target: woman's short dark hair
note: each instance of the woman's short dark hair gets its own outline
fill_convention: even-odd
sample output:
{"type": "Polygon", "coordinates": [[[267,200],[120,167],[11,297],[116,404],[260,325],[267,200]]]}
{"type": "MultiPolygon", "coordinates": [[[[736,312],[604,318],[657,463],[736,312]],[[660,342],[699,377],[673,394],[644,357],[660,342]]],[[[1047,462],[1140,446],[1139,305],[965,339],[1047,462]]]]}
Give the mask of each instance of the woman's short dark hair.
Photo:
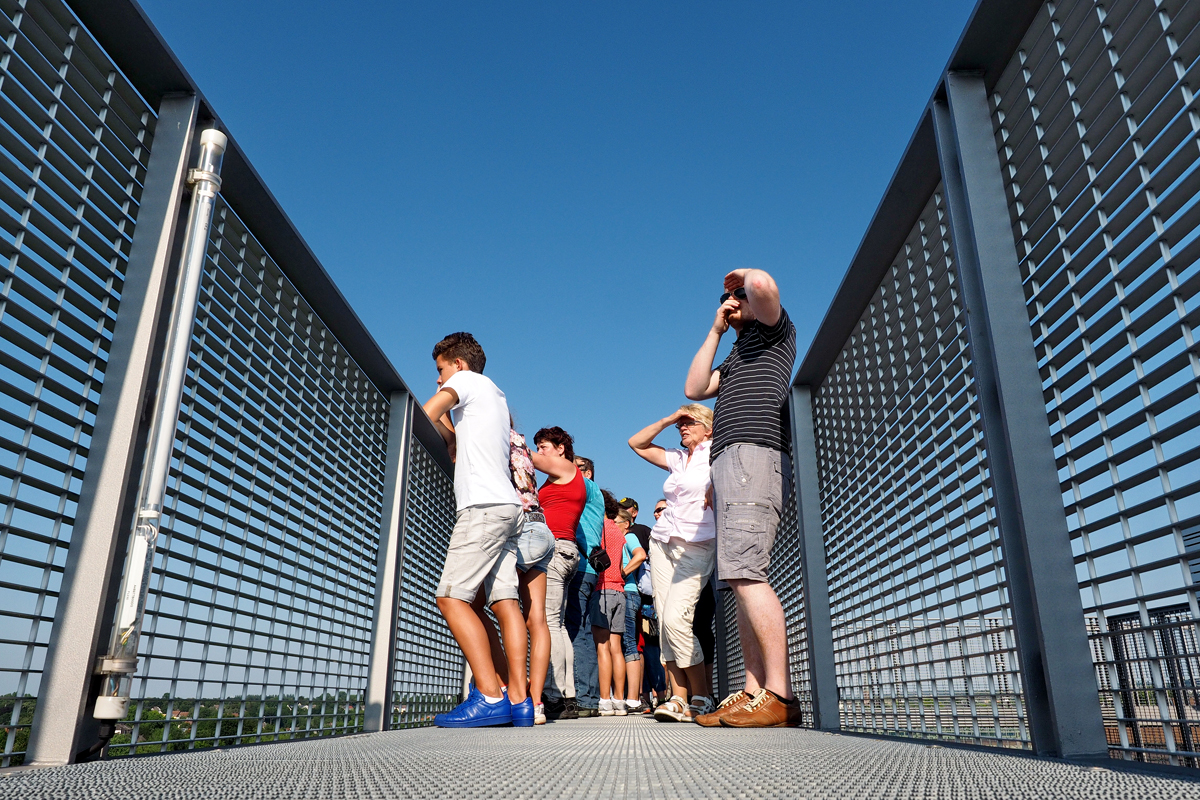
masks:
{"type": "Polygon", "coordinates": [[[435,345],[433,352],[433,359],[442,358],[446,361],[451,362],[461,357],[471,371],[482,374],[486,361],[486,357],[482,347],[470,333],[464,332],[456,332],[448,335],[435,345]]]}
{"type": "Polygon", "coordinates": [[[564,430],[561,427],[555,426],[540,429],[534,435],[534,443],[536,448],[542,440],[549,441],[555,446],[562,446],[564,450],[563,456],[570,461],[574,461],[575,455],[573,449],[573,438],[564,430]]]}
{"type": "Polygon", "coordinates": [[[608,489],[601,489],[605,507],[605,516],[611,520],[615,520],[621,508],[620,504],[613,494],[608,489]]]}

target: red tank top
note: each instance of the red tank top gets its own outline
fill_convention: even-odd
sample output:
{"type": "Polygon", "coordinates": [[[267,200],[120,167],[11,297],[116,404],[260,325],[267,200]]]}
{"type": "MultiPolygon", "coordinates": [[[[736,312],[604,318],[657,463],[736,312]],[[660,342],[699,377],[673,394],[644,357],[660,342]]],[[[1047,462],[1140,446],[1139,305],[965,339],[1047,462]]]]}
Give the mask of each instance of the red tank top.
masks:
{"type": "Polygon", "coordinates": [[[556,539],[565,539],[574,540],[578,524],[587,499],[587,492],[581,472],[577,469],[574,478],[566,484],[556,484],[548,479],[538,491],[539,502],[548,526],[556,539]]]}

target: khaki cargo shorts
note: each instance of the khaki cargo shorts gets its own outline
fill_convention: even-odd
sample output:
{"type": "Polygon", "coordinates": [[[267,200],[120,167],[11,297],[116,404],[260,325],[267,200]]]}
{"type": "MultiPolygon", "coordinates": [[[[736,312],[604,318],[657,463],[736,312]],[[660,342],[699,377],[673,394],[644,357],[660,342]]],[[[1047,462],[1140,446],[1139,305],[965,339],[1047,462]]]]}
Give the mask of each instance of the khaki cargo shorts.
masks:
{"type": "Polygon", "coordinates": [[[774,449],[758,445],[740,443],[731,445],[721,452],[711,466],[711,476],[714,492],[714,512],[717,531],[717,572],[719,579],[726,581],[740,579],[767,582],[771,555],[783,508],[792,490],[792,474],[790,456],[774,449]]]}
{"type": "Polygon", "coordinates": [[[468,603],[473,602],[482,586],[489,605],[501,600],[519,600],[517,569],[517,541],[523,528],[524,514],[519,504],[492,504],[467,507],[457,512],[456,522],[450,538],[444,567],[435,593],[437,597],[451,597],[468,603]]]}

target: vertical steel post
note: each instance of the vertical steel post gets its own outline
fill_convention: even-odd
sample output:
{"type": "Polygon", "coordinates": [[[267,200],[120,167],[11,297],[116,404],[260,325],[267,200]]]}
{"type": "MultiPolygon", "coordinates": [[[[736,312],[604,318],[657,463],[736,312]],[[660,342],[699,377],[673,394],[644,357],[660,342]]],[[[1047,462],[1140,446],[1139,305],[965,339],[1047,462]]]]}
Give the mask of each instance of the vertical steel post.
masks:
{"type": "Polygon", "coordinates": [[[793,386],[791,392],[792,456],[797,510],[804,603],[808,632],[808,655],[813,724],[814,728],[825,730],[840,730],[840,714],[834,655],[822,520],[820,506],[818,472],[810,386],[793,386]]]}
{"type": "Polygon", "coordinates": [[[101,391],[76,517],[31,730],[26,764],[43,766],[67,764],[74,760],[100,646],[99,639],[112,611],[105,607],[116,547],[127,521],[120,516],[141,464],[135,463],[139,426],[147,400],[150,361],[161,319],[168,269],[180,216],[184,183],[199,103],[195,96],[167,96],[161,101],[105,376],[101,391]]]}
{"type": "Polygon", "coordinates": [[[1107,746],[1052,442],[986,89],[981,75],[950,72],[945,80],[949,103],[935,102],[933,109],[938,150],[950,220],[956,267],[967,313],[984,434],[990,464],[1033,747],[1038,754],[1072,758],[1106,758],[1107,746]]]}
{"type": "Polygon", "coordinates": [[[400,558],[403,542],[403,526],[409,459],[412,418],[412,402],[407,392],[398,391],[391,394],[383,499],[383,511],[377,556],[375,601],[365,703],[366,707],[364,730],[371,732],[383,731],[390,727],[400,575],[400,558]]]}
{"type": "Polygon", "coordinates": [[[193,188],[180,263],[180,269],[168,327],[164,358],[150,425],[146,459],[139,486],[137,508],[128,547],[110,646],[97,668],[104,680],[92,714],[99,720],[120,720],[126,716],[137,659],[138,644],[158,535],[189,356],[201,280],[207,252],[210,225],[221,183],[219,175],[228,138],[218,130],[206,130],[201,134],[198,167],[188,172],[188,182],[193,188]]]}

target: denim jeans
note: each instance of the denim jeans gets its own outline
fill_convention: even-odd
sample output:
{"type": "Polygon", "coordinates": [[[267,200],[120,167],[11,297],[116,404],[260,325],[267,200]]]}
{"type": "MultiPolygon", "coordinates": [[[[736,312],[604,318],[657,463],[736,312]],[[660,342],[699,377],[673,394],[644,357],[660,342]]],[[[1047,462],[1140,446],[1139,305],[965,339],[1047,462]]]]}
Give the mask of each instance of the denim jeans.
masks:
{"type": "Polygon", "coordinates": [[[554,556],[547,570],[546,611],[547,624],[551,634],[551,654],[550,667],[545,686],[545,696],[552,701],[557,701],[564,697],[575,697],[573,644],[565,625],[565,618],[569,610],[570,587],[579,559],[579,552],[573,540],[560,539],[555,541],[554,556]]]}
{"type": "Polygon", "coordinates": [[[588,613],[590,599],[595,589],[597,575],[579,570],[571,580],[566,617],[566,629],[572,640],[574,655],[574,677],[576,697],[579,708],[597,708],[599,703],[599,680],[597,656],[588,613]]]}
{"type": "Polygon", "coordinates": [[[645,644],[644,653],[645,670],[643,676],[643,693],[658,693],[666,690],[666,679],[665,668],[661,661],[660,647],[655,643],[649,643],[645,644]]]}
{"type": "Polygon", "coordinates": [[[641,600],[639,592],[626,590],[625,595],[626,602],[625,627],[622,643],[625,662],[637,661],[640,657],[638,646],[639,636],[641,600]]]}

